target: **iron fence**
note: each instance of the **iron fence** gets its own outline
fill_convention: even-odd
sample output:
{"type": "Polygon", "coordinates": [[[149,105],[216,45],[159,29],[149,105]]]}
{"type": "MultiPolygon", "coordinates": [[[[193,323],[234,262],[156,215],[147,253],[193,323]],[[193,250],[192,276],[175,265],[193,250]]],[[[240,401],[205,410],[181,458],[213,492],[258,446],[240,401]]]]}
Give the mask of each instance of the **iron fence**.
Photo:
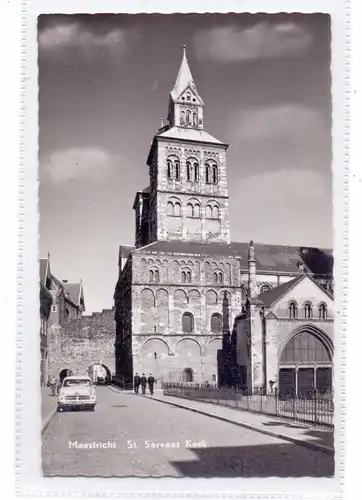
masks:
{"type": "Polygon", "coordinates": [[[281,394],[276,391],[266,394],[261,392],[250,395],[238,389],[222,388],[208,384],[209,385],[196,384],[164,383],[164,394],[177,397],[225,406],[230,408],[264,414],[274,416],[285,419],[316,425],[329,427],[333,427],[334,406],[332,396],[319,394],[315,390],[308,394],[281,394]]]}

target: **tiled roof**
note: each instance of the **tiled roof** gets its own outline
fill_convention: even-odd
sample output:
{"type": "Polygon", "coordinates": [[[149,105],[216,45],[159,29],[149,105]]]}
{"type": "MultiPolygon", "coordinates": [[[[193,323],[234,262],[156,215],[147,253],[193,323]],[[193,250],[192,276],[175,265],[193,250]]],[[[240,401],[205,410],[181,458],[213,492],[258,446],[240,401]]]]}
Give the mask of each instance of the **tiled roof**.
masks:
{"type": "Polygon", "coordinates": [[[69,294],[69,298],[70,300],[73,304],[78,306],[80,301],[81,287],[81,283],[63,283],[65,294],[69,294]]]}
{"type": "MultiPolygon", "coordinates": [[[[316,274],[323,274],[332,273],[333,269],[333,258],[331,250],[322,250],[309,248],[307,252],[301,253],[301,249],[306,247],[277,245],[272,245],[260,243],[254,243],[256,256],[256,268],[258,273],[265,271],[265,272],[284,273],[295,274],[299,273],[298,263],[304,261],[310,271],[316,274]]],[[[174,241],[159,241],[138,249],[135,251],[144,252],[159,252],[181,253],[185,254],[189,253],[224,256],[233,256],[241,258],[241,268],[247,271],[248,265],[248,256],[249,242],[233,242],[229,245],[225,244],[211,243],[199,243],[187,242],[172,240],[174,241]]],[[[126,259],[135,248],[130,246],[120,246],[120,255],[126,259]]]]}
{"type": "Polygon", "coordinates": [[[44,286],[46,283],[46,276],[48,260],[47,258],[40,258],[39,261],[39,277],[40,281],[44,286]]]}
{"type": "Polygon", "coordinates": [[[175,126],[158,135],[158,137],[167,138],[171,138],[189,141],[193,141],[210,143],[217,144],[223,144],[222,142],[215,138],[205,131],[191,128],[177,127],[175,126]]]}
{"type": "Polygon", "coordinates": [[[301,274],[301,275],[285,283],[284,283],[277,287],[273,288],[268,291],[261,294],[258,297],[263,303],[265,307],[269,307],[277,300],[306,276],[306,274],[301,274]]]}
{"type": "Polygon", "coordinates": [[[158,241],[136,250],[136,252],[143,253],[143,252],[150,253],[158,253],[189,254],[206,255],[211,256],[211,255],[227,257],[235,257],[235,253],[232,245],[217,243],[202,243],[171,240],[172,241],[158,241]]]}

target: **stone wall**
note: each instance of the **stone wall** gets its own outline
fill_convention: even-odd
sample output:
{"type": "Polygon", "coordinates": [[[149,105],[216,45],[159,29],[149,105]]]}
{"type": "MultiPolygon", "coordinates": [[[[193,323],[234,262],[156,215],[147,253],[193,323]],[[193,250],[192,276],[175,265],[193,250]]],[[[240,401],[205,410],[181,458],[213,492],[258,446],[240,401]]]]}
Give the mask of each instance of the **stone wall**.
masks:
{"type": "Polygon", "coordinates": [[[113,309],[107,309],[98,313],[94,313],[90,316],[83,316],[75,319],[65,325],[61,328],[52,328],[48,338],[49,349],[49,376],[58,376],[60,371],[65,368],[71,369],[73,373],[87,374],[90,366],[94,364],[102,364],[107,367],[112,375],[115,374],[115,348],[116,328],[113,309]]]}

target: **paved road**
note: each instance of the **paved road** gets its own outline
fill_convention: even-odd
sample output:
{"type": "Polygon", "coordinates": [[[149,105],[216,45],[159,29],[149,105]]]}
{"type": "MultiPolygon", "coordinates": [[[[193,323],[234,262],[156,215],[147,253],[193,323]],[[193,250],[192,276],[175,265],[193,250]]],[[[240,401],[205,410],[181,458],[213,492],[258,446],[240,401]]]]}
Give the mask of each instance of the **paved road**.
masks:
{"type": "Polygon", "coordinates": [[[300,477],[305,476],[320,477],[333,475],[333,456],[309,449],[208,417],[129,393],[115,392],[106,387],[98,387],[97,392],[98,404],[95,412],[83,411],[57,413],[43,436],[43,471],[46,476],[127,476],[150,477],[170,476],[177,477],[263,477],[273,476],[286,477],[300,477]],[[94,443],[103,447],[89,448],[94,443]]]}

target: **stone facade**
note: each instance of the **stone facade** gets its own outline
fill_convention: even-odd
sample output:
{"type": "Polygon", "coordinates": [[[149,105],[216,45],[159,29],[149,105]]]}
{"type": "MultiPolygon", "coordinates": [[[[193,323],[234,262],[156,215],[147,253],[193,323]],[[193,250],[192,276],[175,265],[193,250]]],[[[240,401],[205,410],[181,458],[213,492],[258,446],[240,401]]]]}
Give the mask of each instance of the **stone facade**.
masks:
{"type": "MultiPolygon", "coordinates": [[[[179,380],[183,378],[188,381],[229,383],[240,371],[236,366],[236,328],[231,336],[222,326],[222,304],[224,296],[228,306],[227,319],[230,325],[239,314],[246,300],[280,287],[308,271],[327,288],[331,288],[333,261],[329,251],[263,244],[230,243],[229,201],[227,178],[226,151],[228,146],[205,131],[203,115],[204,103],[194,83],[185,54],[169,101],[168,125],[160,127],[153,139],[147,161],[149,168],[149,186],[137,193],[133,206],[135,213],[135,246],[129,247],[121,246],[119,256],[119,274],[114,297],[116,326],[116,374],[130,383],[135,372],[152,374],[159,380],[179,380]]],[[[248,301],[252,331],[258,330],[260,315],[257,302],[253,304],[248,301]]],[[[259,361],[259,343],[253,351],[255,371],[259,361]]],[[[271,360],[270,376],[275,376],[275,371],[271,360]]],[[[256,374],[250,384],[260,383],[256,374]]]]}
{"type": "Polygon", "coordinates": [[[49,354],[49,372],[50,376],[59,376],[62,370],[68,369],[73,373],[88,374],[90,366],[97,365],[103,365],[106,369],[108,374],[115,375],[115,340],[116,334],[115,330],[114,309],[106,309],[101,312],[94,313],[89,316],[81,316],[69,322],[61,328],[52,328],[50,341],[51,347],[51,351],[49,354]]]}

